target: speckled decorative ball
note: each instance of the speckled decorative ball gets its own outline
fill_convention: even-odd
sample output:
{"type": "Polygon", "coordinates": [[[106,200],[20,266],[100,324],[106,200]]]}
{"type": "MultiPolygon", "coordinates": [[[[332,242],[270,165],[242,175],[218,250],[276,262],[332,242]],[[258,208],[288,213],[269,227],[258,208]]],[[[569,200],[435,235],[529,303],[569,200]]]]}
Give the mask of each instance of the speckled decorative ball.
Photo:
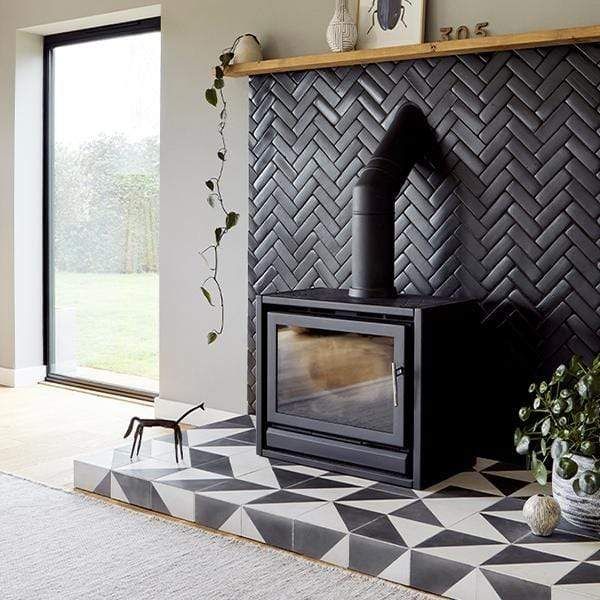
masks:
{"type": "Polygon", "coordinates": [[[561,510],[559,504],[552,497],[539,494],[528,499],[523,508],[523,515],[534,535],[547,537],[553,533],[559,523],[561,515],[561,510]]]}

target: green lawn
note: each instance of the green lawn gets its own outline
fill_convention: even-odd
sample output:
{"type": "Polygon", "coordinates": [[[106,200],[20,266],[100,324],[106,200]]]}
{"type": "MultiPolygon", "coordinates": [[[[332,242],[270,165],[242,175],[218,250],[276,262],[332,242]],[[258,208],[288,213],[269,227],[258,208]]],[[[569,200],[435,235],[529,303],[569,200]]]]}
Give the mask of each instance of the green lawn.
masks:
{"type": "Polygon", "coordinates": [[[56,273],[56,308],[71,307],[76,308],[77,359],[80,366],[107,370],[120,373],[158,379],[158,275],[154,273],[126,274],[66,273],[56,273]]]}

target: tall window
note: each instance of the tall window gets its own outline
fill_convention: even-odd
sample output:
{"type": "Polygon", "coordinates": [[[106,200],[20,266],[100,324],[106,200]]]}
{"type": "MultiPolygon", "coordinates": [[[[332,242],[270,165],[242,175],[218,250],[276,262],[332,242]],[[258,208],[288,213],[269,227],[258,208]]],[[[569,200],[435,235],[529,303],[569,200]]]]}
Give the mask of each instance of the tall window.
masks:
{"type": "Polygon", "coordinates": [[[46,75],[45,79],[46,159],[46,344],[48,379],[146,397],[158,395],[158,269],[160,87],[160,20],[150,19],[137,22],[50,36],[45,39],[46,75]]]}

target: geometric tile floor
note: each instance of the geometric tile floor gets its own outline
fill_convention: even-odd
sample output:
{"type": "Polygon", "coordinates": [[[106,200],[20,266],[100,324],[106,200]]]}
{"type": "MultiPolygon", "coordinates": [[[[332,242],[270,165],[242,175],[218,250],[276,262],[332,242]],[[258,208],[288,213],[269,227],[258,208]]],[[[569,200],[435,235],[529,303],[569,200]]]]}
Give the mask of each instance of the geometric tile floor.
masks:
{"type": "Polygon", "coordinates": [[[144,442],[138,459],[129,460],[130,444],[74,461],[75,486],[97,494],[241,536],[347,568],[457,600],[571,600],[600,599],[600,537],[562,522],[552,537],[542,538],[532,535],[520,514],[526,498],[541,491],[528,472],[498,462],[479,458],[473,470],[459,474],[425,491],[417,491],[256,456],[254,422],[250,416],[240,416],[184,431],[184,461],[175,463],[172,434],[144,442]]]}

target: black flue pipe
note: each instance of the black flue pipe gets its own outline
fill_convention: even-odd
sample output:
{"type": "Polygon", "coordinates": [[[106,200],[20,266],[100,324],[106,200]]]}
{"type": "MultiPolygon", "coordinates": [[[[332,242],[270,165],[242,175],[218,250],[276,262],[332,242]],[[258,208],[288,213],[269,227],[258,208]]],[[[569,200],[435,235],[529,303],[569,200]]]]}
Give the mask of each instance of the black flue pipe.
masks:
{"type": "Polygon", "coordinates": [[[352,243],[352,282],[349,295],[356,298],[370,298],[395,297],[397,293],[394,284],[394,235],[395,201],[407,177],[417,161],[422,159],[431,146],[433,137],[421,108],[413,104],[406,104],[398,109],[389,129],[362,173],[353,192],[352,243]]]}

